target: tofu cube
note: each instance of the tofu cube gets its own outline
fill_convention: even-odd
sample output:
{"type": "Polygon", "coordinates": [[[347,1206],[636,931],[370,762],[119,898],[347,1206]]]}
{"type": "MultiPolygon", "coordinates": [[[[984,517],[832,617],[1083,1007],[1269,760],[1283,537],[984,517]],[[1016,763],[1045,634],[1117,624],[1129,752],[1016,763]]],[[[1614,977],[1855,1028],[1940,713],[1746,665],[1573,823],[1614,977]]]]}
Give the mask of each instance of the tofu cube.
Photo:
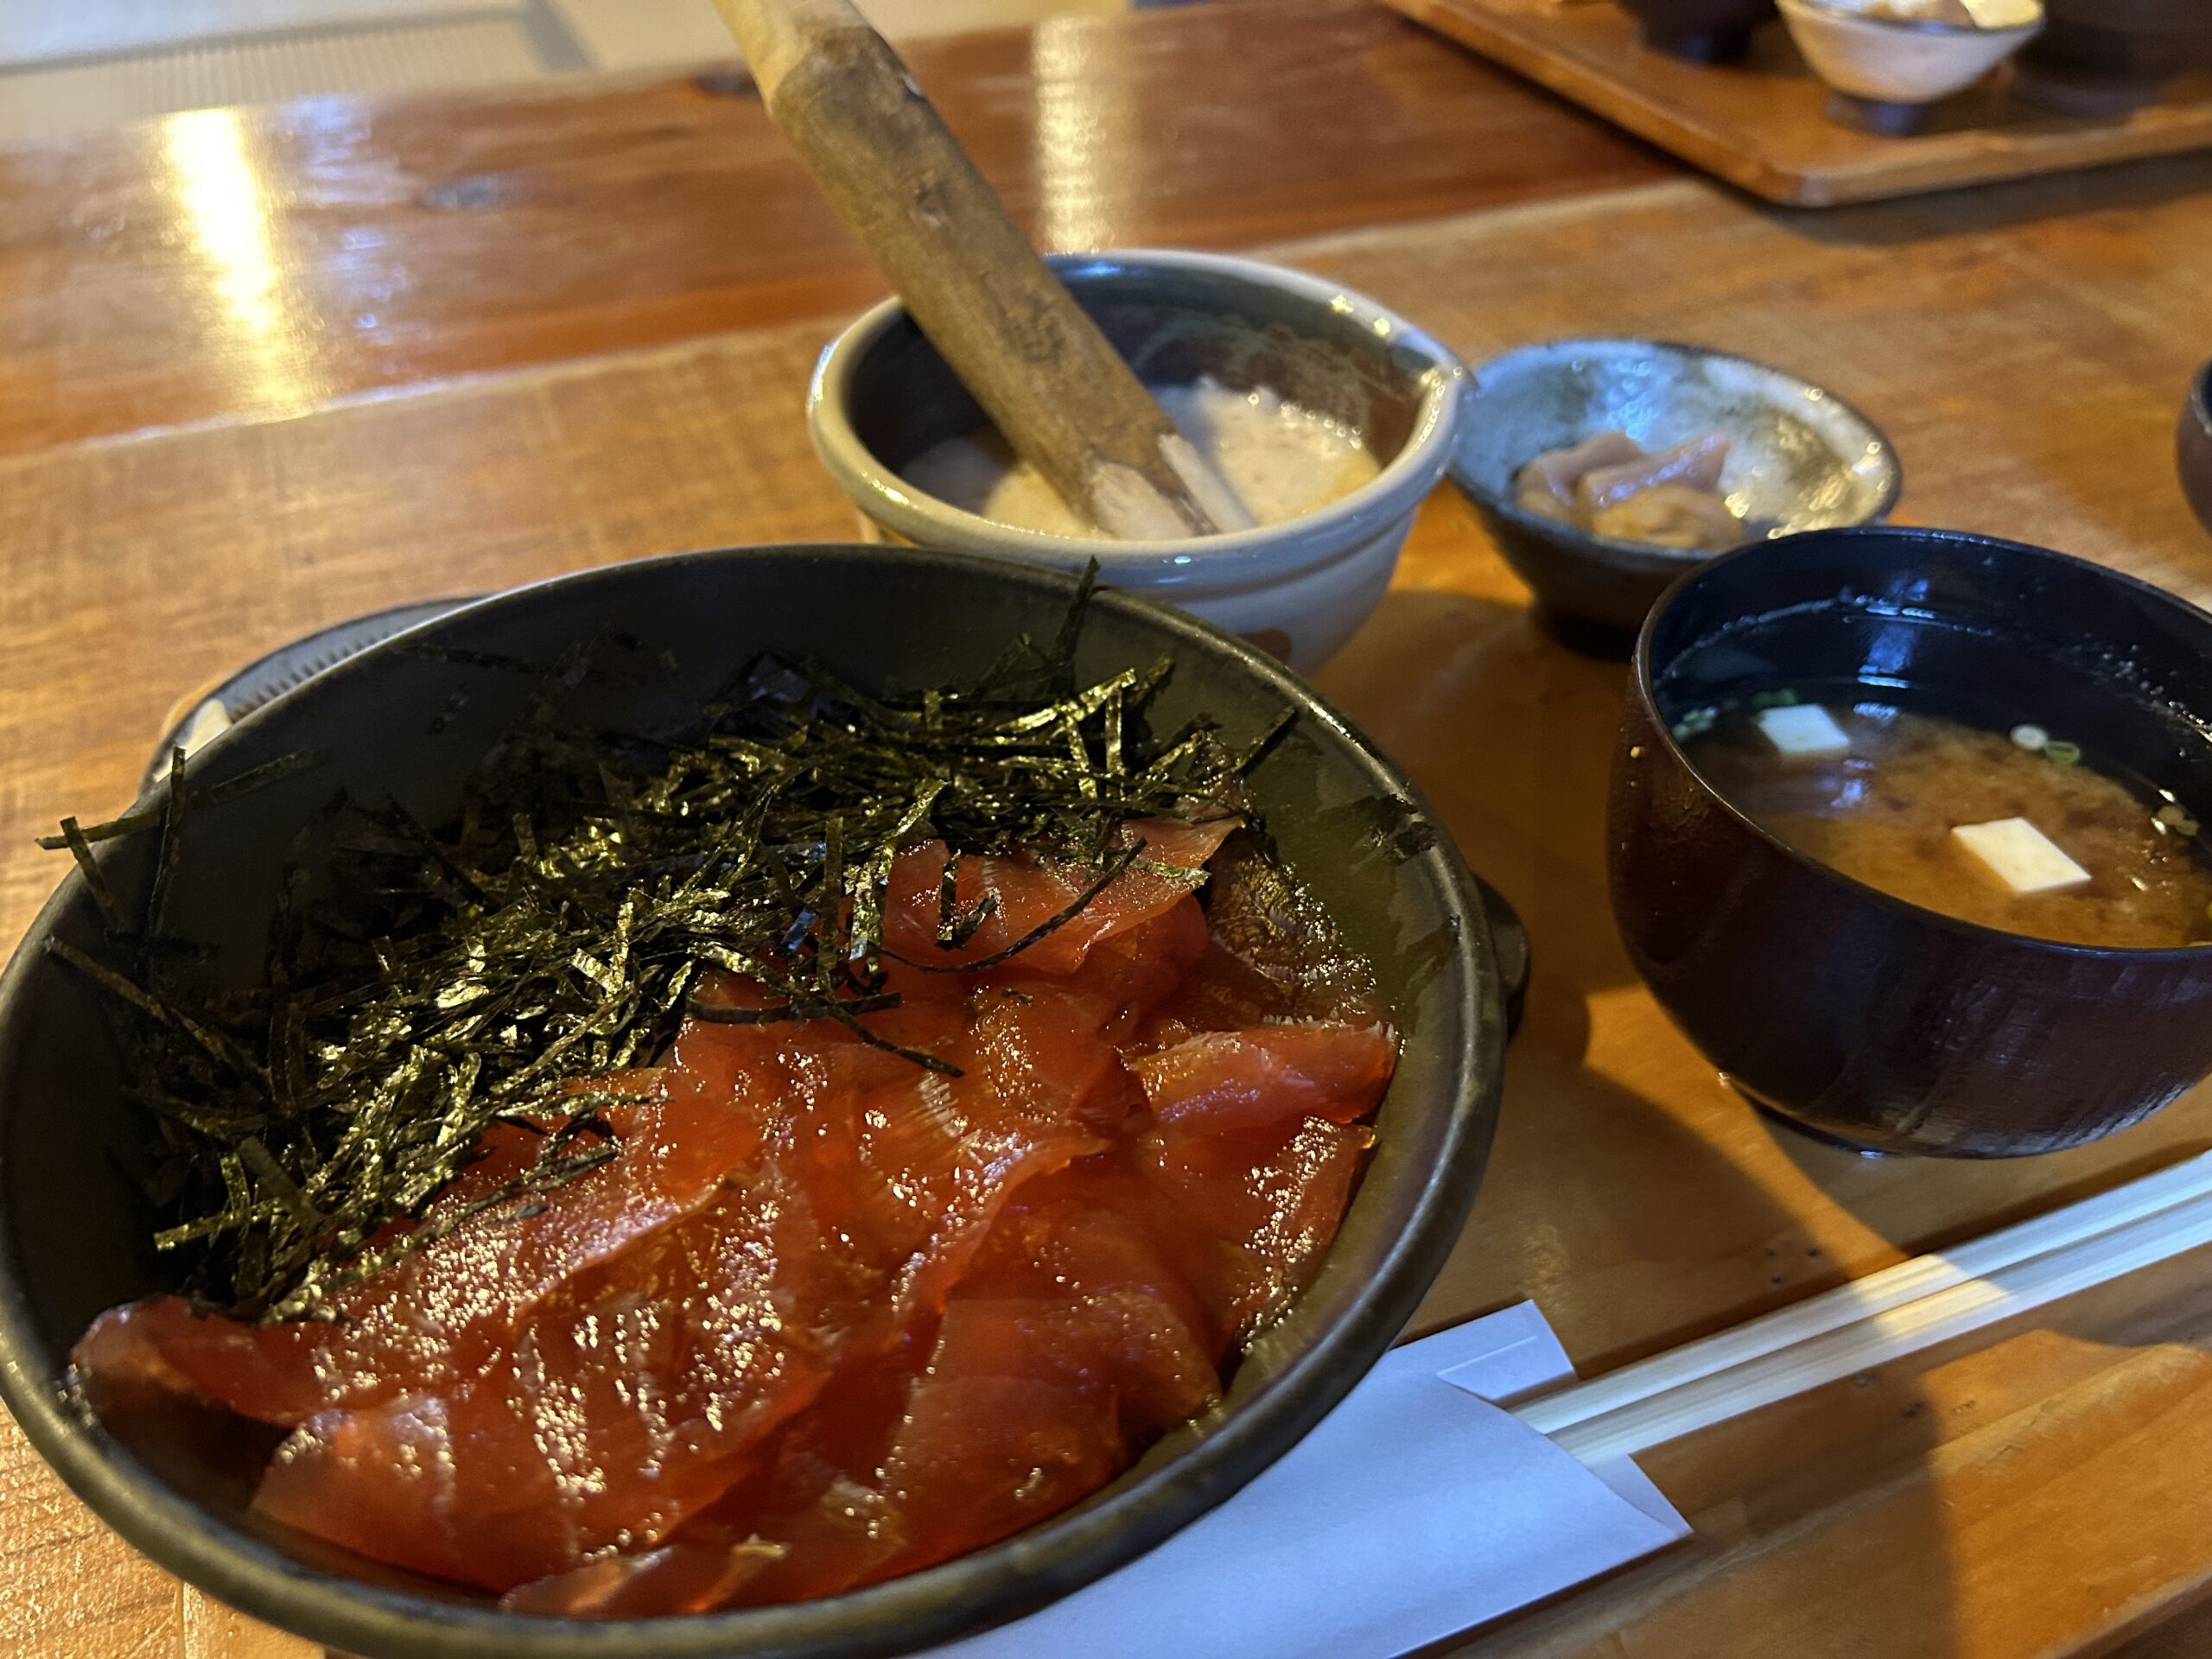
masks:
{"type": "Polygon", "coordinates": [[[1756,715],[1757,725],[1778,752],[1790,757],[1834,756],[1849,753],[1850,744],[1847,735],[1824,707],[1815,704],[1798,704],[1766,709],[1756,715]]]}
{"type": "Polygon", "coordinates": [[[2015,894],[2024,895],[2063,891],[2088,884],[2092,876],[2025,817],[2012,818],[1953,828],[1951,836],[1997,880],[2015,894]]]}

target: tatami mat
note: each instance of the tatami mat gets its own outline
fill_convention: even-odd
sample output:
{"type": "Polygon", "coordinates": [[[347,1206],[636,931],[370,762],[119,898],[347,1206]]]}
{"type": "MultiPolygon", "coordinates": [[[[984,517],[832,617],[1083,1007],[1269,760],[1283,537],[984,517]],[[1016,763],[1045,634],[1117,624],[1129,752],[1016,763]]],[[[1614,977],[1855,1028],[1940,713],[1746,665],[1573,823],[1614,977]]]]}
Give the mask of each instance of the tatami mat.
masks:
{"type": "Polygon", "coordinates": [[[512,21],[486,22],[195,46],[91,63],[75,63],[0,73],[0,143],[107,126],[143,116],[324,93],[386,93],[494,86],[531,80],[546,73],[529,36],[512,21]]]}
{"type": "MultiPolygon", "coordinates": [[[[16,142],[187,109],[334,93],[370,93],[493,86],[585,72],[677,70],[735,55],[709,0],[0,0],[0,143],[16,142]]],[[[1121,11],[1145,0],[859,0],[862,9],[893,39],[1031,22],[1053,16],[1121,11]]]]}

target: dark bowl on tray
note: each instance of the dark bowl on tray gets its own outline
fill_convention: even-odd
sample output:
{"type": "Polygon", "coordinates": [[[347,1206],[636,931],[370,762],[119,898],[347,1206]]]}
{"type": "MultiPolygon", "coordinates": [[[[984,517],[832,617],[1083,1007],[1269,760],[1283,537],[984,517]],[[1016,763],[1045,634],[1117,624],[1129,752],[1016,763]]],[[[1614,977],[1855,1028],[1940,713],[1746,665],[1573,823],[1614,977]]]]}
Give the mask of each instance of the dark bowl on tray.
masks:
{"type": "Polygon", "coordinates": [[[2183,490],[2198,519],[2209,531],[2212,531],[2212,362],[2206,363],[2192,378],[2181,416],[2177,438],[2177,461],[2183,490]]]}
{"type": "Polygon", "coordinates": [[[2088,118],[2114,118],[2158,101],[2171,81],[2184,73],[2212,67],[2212,8],[2201,0],[2046,0],[2046,27],[2016,60],[2014,88],[2022,97],[2063,113],[2088,118]]]}
{"type": "Polygon", "coordinates": [[[1756,27],[1778,16],[1775,0],[1618,0],[1622,7],[1637,18],[1644,41],[1654,48],[1696,63],[1718,63],[1738,60],[1746,54],[1756,27]]]}
{"type": "MultiPolygon", "coordinates": [[[[46,950],[57,938],[96,950],[100,920],[81,875],[63,881],[0,981],[0,1392],[36,1447],[98,1514],[161,1564],[249,1613],[368,1659],[664,1659],[714,1655],[855,1656],[909,1651],[1021,1614],[1122,1565],[1218,1503],[1293,1445],[1340,1399],[1400,1332],[1452,1243],[1477,1185],[1494,1122],[1504,1034],[1490,936],[1467,870],[1406,778],[1307,687],[1262,652],[1185,616],[1122,593],[1094,599],[1077,645],[1077,672],[1096,677],[1171,655],[1176,669],[1156,710],[1164,721],[1210,711],[1232,739],[1255,737],[1286,704],[1304,716],[1254,772],[1253,786],[1283,852],[1376,968],[1405,1038],[1403,1059],[1377,1120],[1378,1141],[1339,1236],[1313,1286],[1244,1355],[1221,1406],[1157,1442],[1132,1471],[1076,1508],[993,1548],[880,1586],[816,1602],[708,1616],[595,1624],[505,1612],[478,1594],[280,1541],[242,1509],[246,1484],[214,1442],[156,1451],[80,1420],[57,1391],[69,1346],[99,1309],[174,1284],[146,1243],[155,1217],[111,1154],[146,1130],[121,1094],[117,1038],[95,991],[46,950]]],[[[626,671],[585,679],[564,714],[630,730],[679,728],[760,647],[821,657],[859,678],[918,685],[981,672],[1017,633],[1053,637],[1076,587],[1060,574],[1000,561],[880,548],[814,547],[704,553],[631,563],[550,582],[471,605],[338,665],[210,742],[195,764],[216,779],[302,750],[314,764],[261,789],[187,812],[172,928],[215,945],[219,966],[249,982],[258,971],[287,843],[340,786],[368,799],[391,794],[427,823],[450,814],[463,777],[497,735],[524,715],[544,681],[498,664],[555,663],[578,643],[635,636],[626,671]]],[[[124,903],[146,890],[153,849],[137,836],[102,843],[99,865],[124,903]]]]}
{"type": "Polygon", "coordinates": [[[1805,856],[1741,814],[1700,775],[1672,734],[1685,715],[1790,685],[1853,681],[1939,697],[1999,730],[2018,721],[2044,724],[2186,801],[2212,802],[2212,617],[2168,594],[2094,564],[2028,546],[1959,533],[1890,528],[1814,533],[1731,555],[1681,582],[1649,617],[1640,642],[1613,774],[1608,842],[1614,912],[1637,969],[1691,1041],[1754,1102],[1831,1138],[1863,1149],[1969,1157],[2016,1156],[2074,1147],[2139,1122],[2212,1072],[2212,948],[2115,950],[2050,943],[1951,919],[1874,891],[1805,856]]]}

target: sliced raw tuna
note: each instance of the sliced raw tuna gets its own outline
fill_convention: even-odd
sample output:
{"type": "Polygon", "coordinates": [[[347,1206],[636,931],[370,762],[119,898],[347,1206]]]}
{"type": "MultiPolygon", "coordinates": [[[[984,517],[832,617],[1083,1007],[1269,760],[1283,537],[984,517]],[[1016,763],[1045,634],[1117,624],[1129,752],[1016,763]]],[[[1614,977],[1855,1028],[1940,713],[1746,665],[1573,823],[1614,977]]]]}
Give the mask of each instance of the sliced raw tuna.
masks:
{"type": "Polygon", "coordinates": [[[245,1326],[223,1319],[196,1319],[175,1298],[134,1305],[104,1313],[80,1343],[75,1359],[92,1388],[141,1388],[158,1380],[251,1417],[290,1426],[324,1408],[361,1407],[470,1377],[505,1351],[532,1313],[567,1280],[613,1257],[712,1201],[724,1173],[758,1151],[766,1116],[784,1088],[773,1027],[718,1027],[689,1025],[663,1071],[607,1080],[598,1092],[621,1096],[598,1107],[624,1154],[559,1189],[557,1203],[521,1197],[451,1224],[530,1166],[543,1137],[515,1125],[496,1125],[486,1137],[485,1155],[437,1198],[420,1224],[443,1235],[333,1300],[328,1319],[245,1326]]]}
{"type": "MultiPolygon", "coordinates": [[[[969,917],[988,899],[993,906],[965,943],[950,950],[938,943],[942,879],[950,856],[943,842],[932,842],[899,855],[886,899],[885,941],[900,957],[933,966],[956,966],[995,957],[1061,914],[1089,887],[1097,874],[1078,866],[1046,866],[1027,857],[962,856],[956,866],[955,916],[969,917]]],[[[1136,821],[1122,830],[1122,844],[1145,843],[1140,864],[1122,872],[1076,915],[1020,951],[1017,959],[1033,973],[1066,974],[1077,968],[1094,944],[1166,911],[1193,891],[1194,878],[1238,823],[1225,817],[1200,825],[1161,819],[1136,821]]]]}
{"type": "Polygon", "coordinates": [[[1183,1124],[1164,1125],[1140,1138],[1134,1156],[1145,1177],[1212,1236],[1234,1247],[1249,1266],[1243,1281],[1224,1287],[1231,1300],[1216,1312],[1243,1336],[1279,1315],[1306,1282],[1336,1233],[1371,1132],[1363,1126],[1338,1124],[1322,1117],[1305,1117],[1218,1133],[1183,1124]]]}
{"type": "Polygon", "coordinates": [[[383,1560],[498,1590],[581,1566],[609,1547],[651,1548],[742,1477],[759,1443],[819,1393],[836,1362],[836,1342],[817,1323],[843,1294],[849,1263],[836,1259],[804,1193],[772,1162],[753,1180],[741,1178],[715,1206],[575,1283],[524,1325],[509,1353],[460,1384],[311,1417],[282,1446],[255,1499],[273,1517],[383,1560]]]}
{"type": "Polygon", "coordinates": [[[1395,1046],[1385,1029],[1308,1023],[1260,1026],[1230,1031],[1202,1032],[1134,1061],[1154,1116],[1165,1125],[1180,1125],[1215,1131],[1257,1127],[1290,1118],[1318,1116],[1342,1124],[1366,1116],[1378,1104],[1395,1065],[1395,1046]]]}
{"type": "MultiPolygon", "coordinates": [[[[1136,824],[1148,865],[1119,874],[1076,919],[979,969],[1065,909],[1092,877],[1021,859],[963,858],[955,873],[958,915],[994,906],[961,948],[937,945],[945,849],[918,847],[897,861],[887,912],[884,987],[899,1003],[852,1019],[691,1019],[658,1070],[582,1082],[616,1148],[606,1166],[547,1192],[501,1198],[543,1142],[530,1125],[503,1125],[423,1222],[432,1239],[338,1295],[331,1321],[254,1325],[195,1316],[175,1297],[113,1311],[94,1324],[74,1356],[93,1399],[130,1405],[182,1395],[290,1429],[257,1496],[264,1514],[381,1560],[488,1589],[531,1611],[613,1618],[821,1597],[946,1559],[1034,1523],[1113,1478],[1154,1435],[1213,1402],[1233,1345],[1298,1294],[1336,1230],[1395,1054],[1378,998],[1306,897],[1241,844],[1216,852],[1233,825],[1136,824]],[[1192,875],[1211,857],[1226,876],[1202,910],[1192,875]]],[[[705,983],[700,1001],[741,1016],[769,1010],[779,996],[742,979],[705,983]]]]}

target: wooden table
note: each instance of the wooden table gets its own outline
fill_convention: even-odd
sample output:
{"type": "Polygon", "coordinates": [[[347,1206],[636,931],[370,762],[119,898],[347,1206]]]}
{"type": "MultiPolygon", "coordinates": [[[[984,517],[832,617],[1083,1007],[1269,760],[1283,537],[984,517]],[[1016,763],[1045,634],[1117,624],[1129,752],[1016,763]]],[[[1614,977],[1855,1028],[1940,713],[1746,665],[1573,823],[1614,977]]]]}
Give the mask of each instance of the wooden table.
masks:
{"type": "MultiPolygon", "coordinates": [[[[709,80],[555,97],[201,114],[0,158],[0,932],[14,938],[60,871],[28,838],[60,811],[120,803],[169,706],[223,670],[309,628],[378,607],[692,545],[845,537],[852,515],[811,458],[798,416],[806,370],[832,321],[875,290],[736,86],[709,80]]],[[[1353,0],[1255,3],[948,42],[916,54],[920,75],[1046,241],[1248,244],[1376,294],[1473,356],[1570,330],[1696,338],[1815,373],[1885,423],[1906,460],[1905,515],[2055,543],[2212,600],[2212,543],[2187,516],[2171,478],[2171,425],[2191,361],[2212,348],[2212,162],[2174,162],[1821,217],[1761,213],[1353,0]]],[[[1468,1232],[1419,1318],[1425,1329],[1533,1294],[1588,1375],[2212,1144],[2212,1091],[2104,1146],[2028,1163],[1973,1166],[1852,1160],[1768,1127],[1727,1092],[1636,984],[1605,912],[1599,812],[1623,671],[1551,644],[1459,497],[1432,500],[1385,604],[1320,678],[1422,782],[1467,852],[1530,923],[1538,965],[1495,1158],[1468,1232]]],[[[2212,1652],[2212,1251],[1659,1449],[1645,1465],[1698,1529],[1694,1541],[1452,1649],[1614,1659],[1987,1659],[2212,1652]]],[[[67,1497],[10,1431],[0,1435],[0,1651],[55,1659],[302,1659],[302,1644],[242,1621],[141,1561],[67,1497]]]]}

